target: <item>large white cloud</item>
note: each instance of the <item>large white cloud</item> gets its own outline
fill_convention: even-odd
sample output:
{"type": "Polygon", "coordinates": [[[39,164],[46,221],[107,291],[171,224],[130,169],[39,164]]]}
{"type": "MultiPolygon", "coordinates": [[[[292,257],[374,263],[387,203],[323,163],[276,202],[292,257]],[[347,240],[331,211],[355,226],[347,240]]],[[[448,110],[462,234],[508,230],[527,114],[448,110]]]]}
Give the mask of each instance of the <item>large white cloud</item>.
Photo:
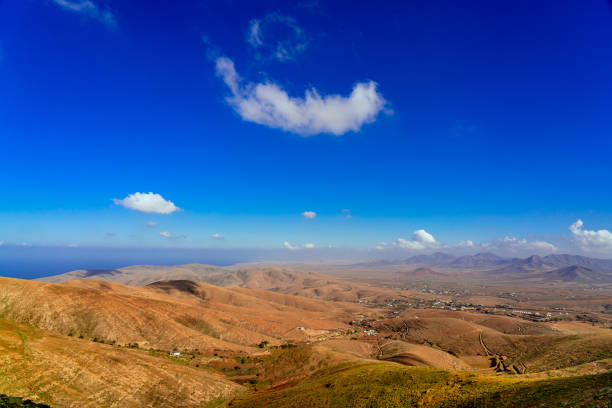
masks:
{"type": "Polygon", "coordinates": [[[170,214],[177,211],[183,211],[171,201],[164,199],[160,194],[152,193],[153,192],[145,193],[137,192],[127,196],[127,197],[121,200],[119,199],[113,199],[114,203],[130,209],[147,213],[170,214]]]}
{"type": "Polygon", "coordinates": [[[272,82],[254,83],[243,81],[236,72],[233,61],[225,57],[217,57],[216,62],[216,71],[231,91],[231,95],[225,99],[244,120],[306,136],[323,133],[341,135],[350,131],[358,132],[364,124],[374,122],[380,111],[384,109],[386,102],[382,95],[377,91],[377,84],[372,81],[356,83],[349,96],[333,95],[321,96],[314,88],[306,91],[303,98],[290,97],[287,92],[278,85],[272,82]]]}
{"type": "Polygon", "coordinates": [[[409,240],[402,238],[398,238],[392,243],[395,247],[412,250],[424,250],[429,249],[440,248],[441,244],[437,242],[433,236],[423,229],[414,231],[412,238],[409,240]]]}
{"type": "Polygon", "coordinates": [[[612,232],[604,229],[600,230],[587,230],[583,229],[584,222],[579,218],[577,221],[570,225],[569,229],[572,234],[574,244],[578,246],[581,249],[587,252],[596,252],[610,254],[612,253],[612,232]]]}
{"type": "Polygon", "coordinates": [[[91,0],[52,0],[55,4],[63,9],[80,14],[99,21],[105,25],[107,29],[112,30],[116,28],[117,24],[115,15],[107,8],[102,9],[91,0]]]}

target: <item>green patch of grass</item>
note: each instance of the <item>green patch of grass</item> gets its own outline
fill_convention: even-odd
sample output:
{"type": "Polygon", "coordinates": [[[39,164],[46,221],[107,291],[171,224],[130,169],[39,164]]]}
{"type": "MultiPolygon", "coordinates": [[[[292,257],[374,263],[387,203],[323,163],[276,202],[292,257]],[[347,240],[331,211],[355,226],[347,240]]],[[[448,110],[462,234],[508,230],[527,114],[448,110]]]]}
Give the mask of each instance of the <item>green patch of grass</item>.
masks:
{"type": "Polygon", "coordinates": [[[201,407],[206,408],[213,408],[224,407],[225,405],[226,400],[224,398],[220,397],[206,403],[201,407]]]}

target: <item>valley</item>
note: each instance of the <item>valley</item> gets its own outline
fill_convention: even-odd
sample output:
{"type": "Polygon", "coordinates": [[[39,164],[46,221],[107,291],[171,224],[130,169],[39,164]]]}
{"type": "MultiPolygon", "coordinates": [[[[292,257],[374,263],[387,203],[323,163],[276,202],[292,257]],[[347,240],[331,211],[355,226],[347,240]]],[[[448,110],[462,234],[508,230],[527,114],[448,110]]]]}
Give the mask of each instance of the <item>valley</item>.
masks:
{"type": "Polygon", "coordinates": [[[608,283],[609,269],[596,261],[580,260],[598,269],[596,281],[559,281],[559,267],[582,274],[570,265],[549,265],[553,261],[520,260],[535,278],[527,283],[507,268],[520,262],[481,256],[451,260],[436,254],[405,263],[365,264],[242,264],[224,268],[197,264],[174,266],[135,266],[111,270],[82,270],[32,281],[0,277],[0,393],[55,407],[98,406],[126,407],[267,406],[344,406],[349,399],[356,406],[549,406],[566,400],[569,406],[605,406],[611,400],[612,340],[612,289],[608,283]]]}

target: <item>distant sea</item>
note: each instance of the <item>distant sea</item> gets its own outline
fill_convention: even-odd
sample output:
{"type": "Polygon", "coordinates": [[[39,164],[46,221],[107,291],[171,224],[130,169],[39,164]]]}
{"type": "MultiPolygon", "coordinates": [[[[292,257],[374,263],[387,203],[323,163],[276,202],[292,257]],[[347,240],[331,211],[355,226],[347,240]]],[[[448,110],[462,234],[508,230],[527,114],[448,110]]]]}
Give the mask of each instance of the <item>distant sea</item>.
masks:
{"type": "Polygon", "coordinates": [[[134,265],[171,265],[191,263],[199,263],[225,266],[241,262],[246,262],[260,260],[262,251],[236,250],[142,248],[58,247],[28,247],[4,245],[0,247],[0,276],[27,279],[32,279],[59,274],[79,269],[111,269],[134,265]]]}

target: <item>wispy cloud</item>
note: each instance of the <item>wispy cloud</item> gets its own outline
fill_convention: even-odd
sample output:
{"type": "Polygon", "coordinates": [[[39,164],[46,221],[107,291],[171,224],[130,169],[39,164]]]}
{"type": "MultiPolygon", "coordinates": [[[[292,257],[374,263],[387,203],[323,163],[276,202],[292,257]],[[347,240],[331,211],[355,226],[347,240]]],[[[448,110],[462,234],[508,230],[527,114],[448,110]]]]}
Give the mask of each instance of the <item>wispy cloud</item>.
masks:
{"type": "Polygon", "coordinates": [[[302,216],[307,219],[312,219],[316,218],[317,215],[316,212],[312,211],[305,211],[301,213],[302,216]]]}
{"type": "Polygon", "coordinates": [[[102,8],[90,0],[53,0],[53,3],[65,10],[79,14],[98,21],[105,25],[108,30],[115,30],[117,26],[116,16],[107,8],[102,8]]]}
{"type": "MultiPolygon", "coordinates": [[[[542,240],[529,241],[524,238],[520,239],[512,236],[505,236],[504,238],[492,240],[488,242],[484,242],[476,244],[472,244],[472,247],[480,251],[489,251],[505,255],[543,255],[547,255],[555,252],[559,249],[553,244],[542,240]]],[[[471,243],[471,241],[462,241],[465,243],[471,243]]]]}
{"type": "Polygon", "coordinates": [[[255,51],[256,58],[265,59],[272,59],[278,61],[290,61],[303,52],[307,48],[308,42],[305,32],[298,24],[294,18],[274,12],[268,14],[262,19],[254,19],[250,21],[246,38],[247,42],[255,51]]]}
{"type": "Polygon", "coordinates": [[[177,239],[182,239],[187,238],[187,236],[183,234],[175,236],[168,231],[162,231],[158,233],[160,234],[159,235],[163,237],[163,238],[176,240],[177,239]]]}
{"type": "Polygon", "coordinates": [[[113,199],[114,203],[130,209],[146,213],[150,213],[169,214],[178,211],[183,211],[171,201],[164,199],[160,194],[152,193],[153,192],[145,193],[137,192],[127,196],[125,199],[113,199]]]}
{"type": "Polygon", "coordinates": [[[232,93],[226,100],[243,120],[295,133],[304,136],[326,133],[341,135],[350,131],[357,132],[365,124],[374,122],[379,113],[385,108],[386,102],[383,96],[377,90],[377,85],[374,81],[360,82],[355,84],[349,96],[333,95],[322,96],[313,88],[306,91],[303,98],[290,97],[283,88],[273,82],[254,83],[242,80],[236,71],[233,61],[226,57],[219,57],[215,59],[217,76],[221,77],[232,93]]]}
{"type": "Polygon", "coordinates": [[[250,20],[249,27],[247,37],[247,41],[250,45],[254,47],[260,47],[263,43],[261,36],[261,20],[257,19],[250,20]]]}
{"type": "Polygon", "coordinates": [[[145,224],[146,227],[149,228],[153,228],[157,226],[158,224],[158,222],[152,221],[147,221],[145,224]]]}
{"type": "Polygon", "coordinates": [[[217,240],[224,240],[224,236],[218,233],[213,233],[215,234],[210,235],[210,238],[217,240]]]}
{"type": "Polygon", "coordinates": [[[296,250],[307,249],[314,249],[315,247],[315,245],[311,243],[307,243],[303,245],[293,245],[286,241],[283,244],[284,247],[292,251],[296,250]]]}

